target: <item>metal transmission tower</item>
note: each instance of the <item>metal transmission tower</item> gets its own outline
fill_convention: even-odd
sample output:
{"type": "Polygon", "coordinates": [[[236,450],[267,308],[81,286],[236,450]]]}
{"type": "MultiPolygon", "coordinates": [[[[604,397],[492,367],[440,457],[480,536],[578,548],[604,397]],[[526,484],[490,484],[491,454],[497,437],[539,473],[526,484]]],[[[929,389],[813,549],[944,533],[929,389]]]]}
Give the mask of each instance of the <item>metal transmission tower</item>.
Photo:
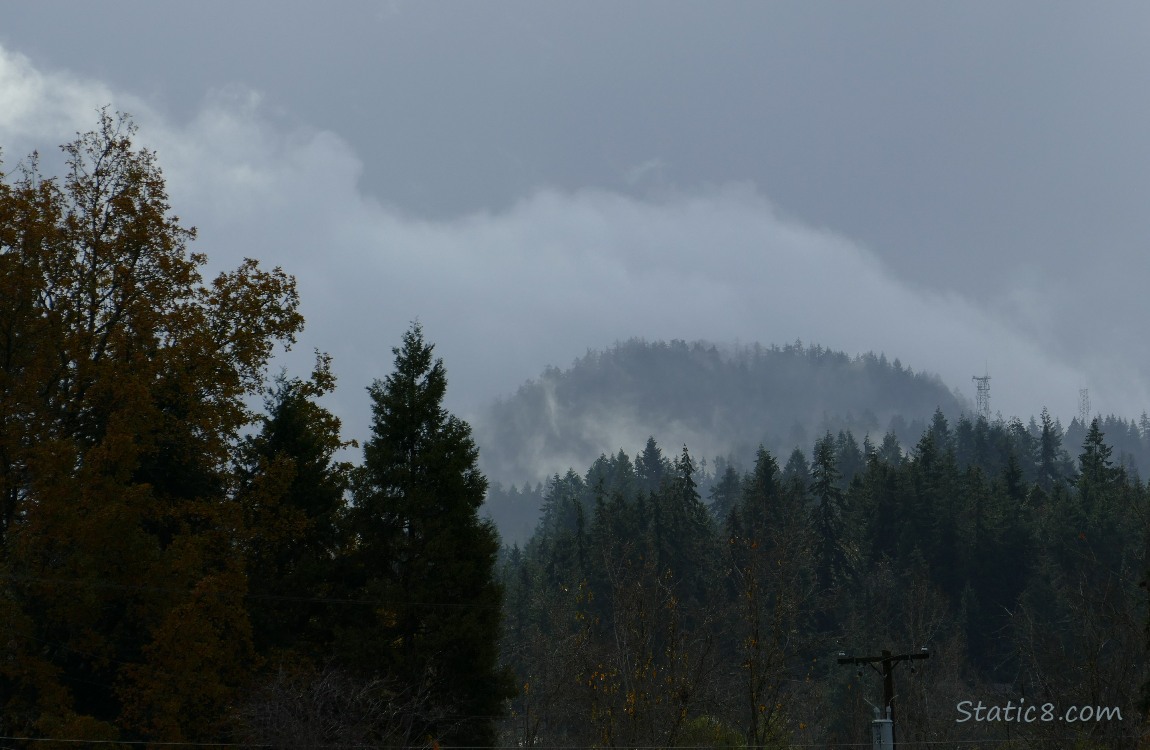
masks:
{"type": "Polygon", "coordinates": [[[1090,405],[1088,388],[1079,388],[1079,423],[1085,428],[1089,426],[1090,412],[1090,405]]]}
{"type": "Polygon", "coordinates": [[[976,383],[976,414],[989,421],[990,417],[990,377],[987,373],[982,376],[973,376],[972,378],[976,383]]]}

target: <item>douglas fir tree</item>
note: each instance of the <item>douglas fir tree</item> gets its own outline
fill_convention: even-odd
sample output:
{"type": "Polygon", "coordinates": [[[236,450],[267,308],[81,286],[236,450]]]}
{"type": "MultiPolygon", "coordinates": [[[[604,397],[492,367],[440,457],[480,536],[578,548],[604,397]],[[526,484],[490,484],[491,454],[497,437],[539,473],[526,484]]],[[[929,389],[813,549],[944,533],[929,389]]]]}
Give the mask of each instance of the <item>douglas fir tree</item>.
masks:
{"type": "Polygon", "coordinates": [[[365,447],[364,464],[356,476],[351,520],[355,539],[351,573],[363,585],[365,596],[382,602],[360,625],[366,629],[345,643],[357,660],[394,678],[417,698],[419,716],[409,739],[420,742],[430,737],[451,745],[488,746],[494,744],[494,720],[512,691],[510,679],[497,667],[502,590],[493,573],[499,544],[494,526],[477,515],[485,496],[486,480],[477,468],[478,453],[468,424],[447,413],[442,404],[447,382],[442,360],[433,359],[433,346],[426,343],[418,323],[404,334],[402,346],[395,349],[395,372],[368,388],[373,402],[372,436],[365,447]]]}

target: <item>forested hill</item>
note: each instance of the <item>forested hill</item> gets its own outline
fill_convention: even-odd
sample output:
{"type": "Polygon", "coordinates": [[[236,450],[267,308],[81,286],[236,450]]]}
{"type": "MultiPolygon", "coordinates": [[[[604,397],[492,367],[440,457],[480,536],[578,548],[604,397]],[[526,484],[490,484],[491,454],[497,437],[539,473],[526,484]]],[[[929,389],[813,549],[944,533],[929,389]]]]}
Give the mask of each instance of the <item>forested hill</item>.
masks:
{"type": "Polygon", "coordinates": [[[814,345],[722,347],[707,343],[630,341],[601,352],[589,352],[566,370],[548,368],[539,379],[524,384],[513,397],[497,402],[474,423],[483,469],[489,478],[503,484],[534,483],[573,467],[584,467],[602,453],[638,450],[652,434],[665,446],[687,445],[699,457],[729,456],[748,466],[758,445],[785,456],[796,446],[806,446],[827,431],[849,430],[860,438],[869,434],[877,441],[890,430],[905,444],[913,444],[937,409],[951,419],[970,407],[935,375],[910,370],[898,361],[870,353],[854,357],[814,345]]]}

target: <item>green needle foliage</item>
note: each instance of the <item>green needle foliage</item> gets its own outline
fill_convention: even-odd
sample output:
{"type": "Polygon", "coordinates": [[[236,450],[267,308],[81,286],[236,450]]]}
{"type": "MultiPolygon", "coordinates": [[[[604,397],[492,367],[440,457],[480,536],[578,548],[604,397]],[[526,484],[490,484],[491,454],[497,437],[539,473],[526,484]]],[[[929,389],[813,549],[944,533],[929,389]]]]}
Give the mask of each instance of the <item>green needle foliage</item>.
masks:
{"type": "Polygon", "coordinates": [[[356,662],[395,676],[404,684],[419,685],[426,697],[419,709],[418,734],[439,737],[444,744],[483,745],[494,742],[494,721],[511,692],[510,679],[500,671],[498,647],[503,590],[494,573],[500,539],[491,523],[478,518],[488,484],[477,468],[478,453],[468,424],[447,413],[442,404],[447,385],[444,367],[416,323],[404,335],[402,345],[394,349],[394,372],[369,388],[373,412],[372,436],[365,446],[363,466],[356,472],[349,526],[353,534],[349,574],[363,592],[384,604],[343,634],[345,653],[356,655],[356,662]]]}

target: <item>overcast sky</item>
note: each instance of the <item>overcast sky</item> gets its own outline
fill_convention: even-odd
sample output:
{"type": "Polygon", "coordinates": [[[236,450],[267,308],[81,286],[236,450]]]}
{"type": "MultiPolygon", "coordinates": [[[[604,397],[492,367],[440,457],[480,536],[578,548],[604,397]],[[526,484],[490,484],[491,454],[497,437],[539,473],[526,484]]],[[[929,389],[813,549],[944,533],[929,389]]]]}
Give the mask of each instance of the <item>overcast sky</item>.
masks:
{"type": "Polygon", "coordinates": [[[158,151],[178,215],[201,231],[196,246],[221,270],[250,255],[298,276],[309,331],[288,364],[305,375],[313,346],[332,352],[341,386],[332,403],[354,438],[367,435],[367,383],[389,372],[392,345],[417,317],[449,370],[451,407],[466,415],[544,369],[632,336],[782,344],[799,338],[852,353],[874,351],[933,372],[972,399],[971,376],[989,369],[993,411],[1028,417],[1046,406],[1066,422],[1077,413],[1078,388],[1088,386],[1094,410],[1134,418],[1150,406],[1150,352],[1142,333],[1150,314],[1150,206],[1150,3],[906,3],[463,2],[186,2],[38,2],[0,5],[0,144],[9,167],[33,147],[45,152],[93,125],[104,103],[135,115],[143,142],[158,151]]]}

